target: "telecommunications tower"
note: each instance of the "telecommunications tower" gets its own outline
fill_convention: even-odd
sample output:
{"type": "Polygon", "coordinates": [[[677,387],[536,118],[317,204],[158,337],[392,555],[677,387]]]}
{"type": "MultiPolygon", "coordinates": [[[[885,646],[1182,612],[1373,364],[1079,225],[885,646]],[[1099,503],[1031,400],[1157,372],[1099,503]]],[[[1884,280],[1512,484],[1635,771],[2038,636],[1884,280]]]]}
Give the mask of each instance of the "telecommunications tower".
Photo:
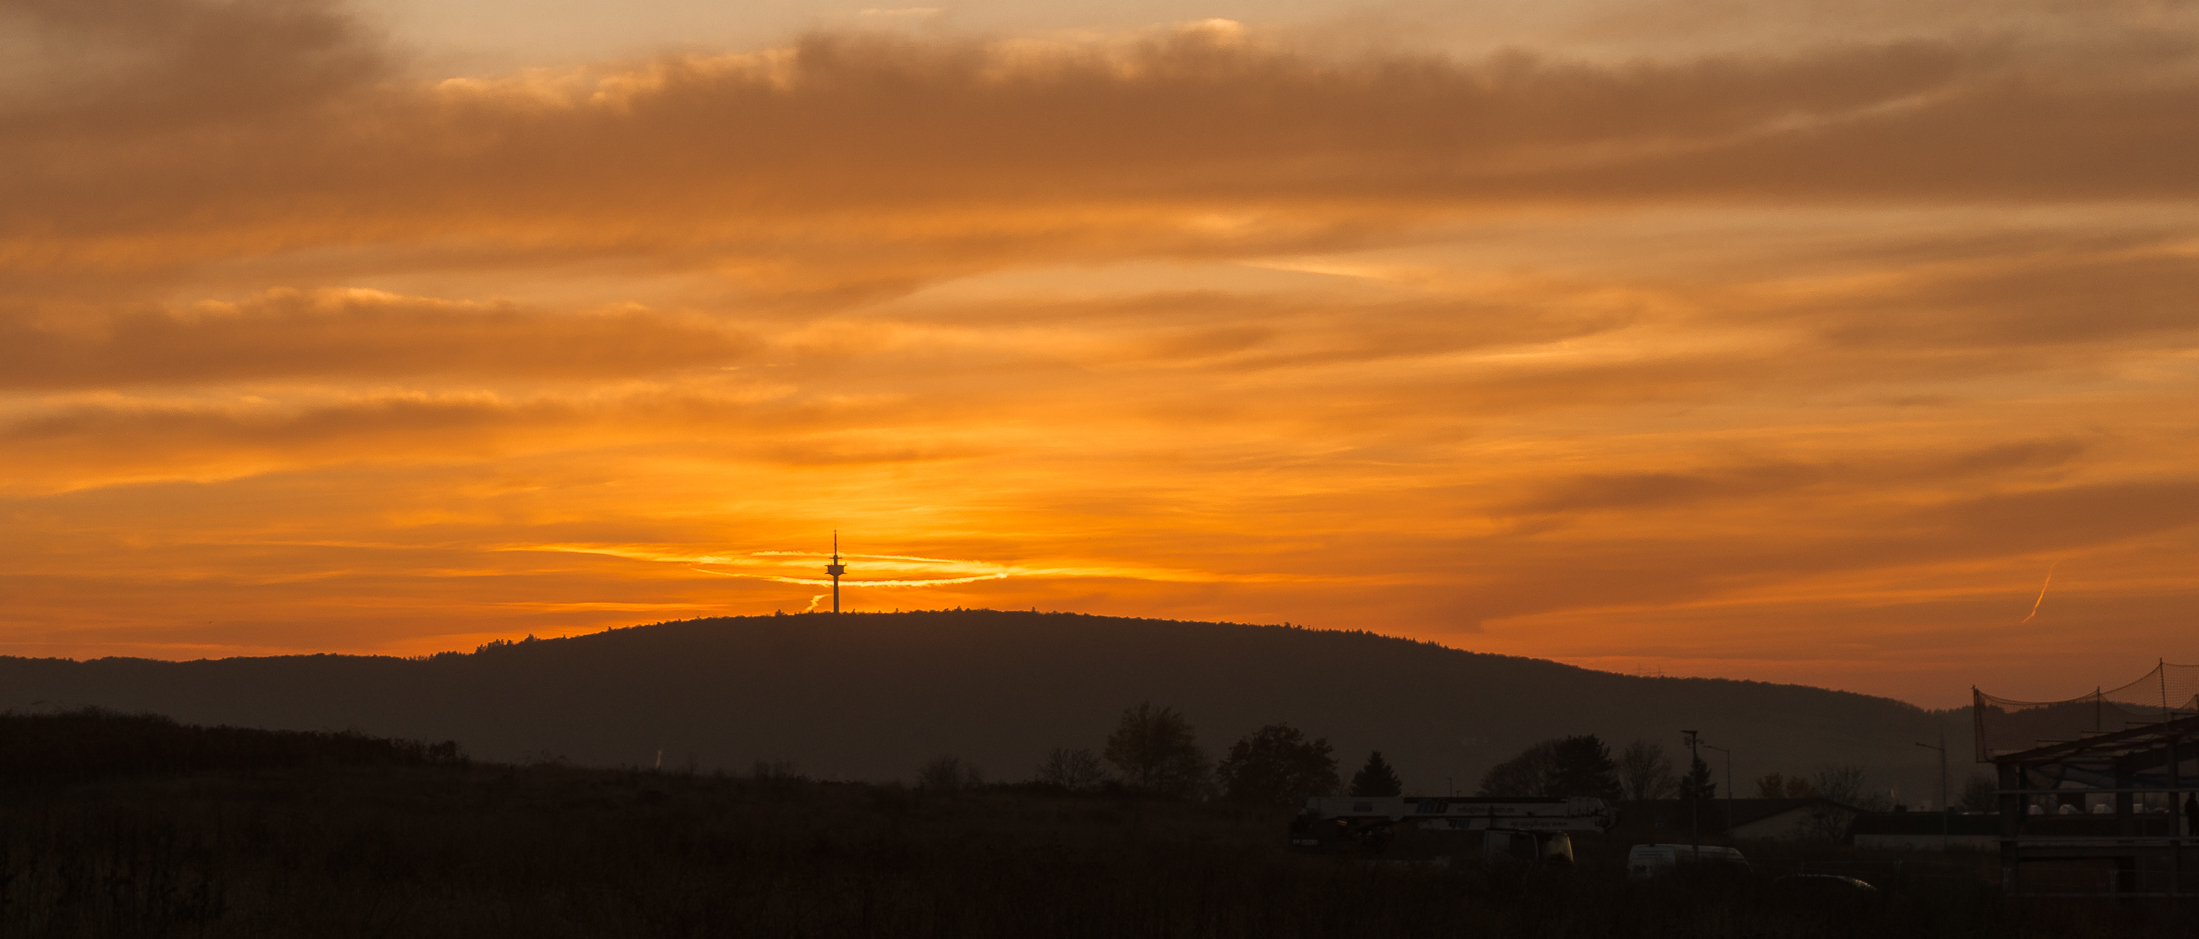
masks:
{"type": "Polygon", "coordinates": [[[838,614],[840,610],[839,580],[846,570],[846,566],[841,563],[837,543],[837,530],[833,537],[833,553],[832,562],[826,567],[826,571],[833,579],[832,598],[833,613],[838,614]]]}

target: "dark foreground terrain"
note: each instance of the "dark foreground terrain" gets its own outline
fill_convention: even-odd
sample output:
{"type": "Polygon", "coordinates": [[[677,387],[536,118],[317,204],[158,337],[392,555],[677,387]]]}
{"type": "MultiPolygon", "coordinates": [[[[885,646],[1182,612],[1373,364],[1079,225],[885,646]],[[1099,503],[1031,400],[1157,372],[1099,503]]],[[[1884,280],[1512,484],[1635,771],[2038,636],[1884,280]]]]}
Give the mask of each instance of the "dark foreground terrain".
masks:
{"type": "Polygon", "coordinates": [[[158,719],[84,714],[0,717],[0,936],[372,936],[1381,937],[1493,936],[1790,937],[2136,936],[2182,934],[2152,910],[2098,906],[2019,909],[1965,864],[1939,864],[1914,877],[1908,864],[1829,851],[1813,863],[1874,873],[1883,888],[1874,899],[1791,895],[1764,878],[1628,882],[1615,862],[1623,848],[1584,837],[1578,870],[1411,866],[1286,852],[1284,810],[1146,800],[1119,793],[1077,795],[1025,786],[943,791],[803,780],[767,771],[736,777],[669,772],[472,764],[445,748],[353,736],[187,728],[158,719]]]}

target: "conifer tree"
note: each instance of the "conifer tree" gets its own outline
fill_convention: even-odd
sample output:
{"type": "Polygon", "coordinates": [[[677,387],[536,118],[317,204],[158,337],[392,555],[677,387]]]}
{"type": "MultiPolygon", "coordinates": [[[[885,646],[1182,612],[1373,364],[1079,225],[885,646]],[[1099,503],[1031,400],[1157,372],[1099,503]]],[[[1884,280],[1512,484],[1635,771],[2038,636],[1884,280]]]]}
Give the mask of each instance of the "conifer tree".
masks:
{"type": "Polygon", "coordinates": [[[1621,797],[1622,789],[1617,766],[1611,757],[1609,748],[1595,734],[1565,737],[1558,741],[1555,749],[1557,761],[1553,795],[1569,797],[1596,797],[1612,801],[1621,797]]]}
{"type": "Polygon", "coordinates": [[[1378,751],[1373,751],[1364,767],[1353,777],[1350,795],[1357,797],[1372,797],[1399,796],[1402,791],[1402,781],[1378,751]]]}
{"type": "Polygon", "coordinates": [[[1686,800],[1715,798],[1716,785],[1713,781],[1710,767],[1697,755],[1693,755],[1689,772],[1682,778],[1680,786],[1680,798],[1686,800]]]}

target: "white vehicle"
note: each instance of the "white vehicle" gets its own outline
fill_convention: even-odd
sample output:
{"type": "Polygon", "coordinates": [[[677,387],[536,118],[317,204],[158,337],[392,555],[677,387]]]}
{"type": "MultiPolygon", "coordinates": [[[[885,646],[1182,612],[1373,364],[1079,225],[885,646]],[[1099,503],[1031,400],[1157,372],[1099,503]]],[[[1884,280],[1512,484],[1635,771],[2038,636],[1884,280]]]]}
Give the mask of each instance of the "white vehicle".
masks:
{"type": "Polygon", "coordinates": [[[1453,833],[1481,832],[1481,855],[1486,861],[1509,860],[1569,863],[1574,859],[1568,831],[1607,831],[1617,820],[1613,806],[1599,798],[1514,799],[1443,797],[1311,797],[1291,826],[1291,845],[1300,850],[1382,853],[1397,836],[1451,838],[1453,833]]]}
{"type": "Polygon", "coordinates": [[[1708,845],[1694,846],[1683,844],[1640,844],[1630,848],[1627,864],[1628,876],[1632,878],[1646,878],[1673,871],[1682,865],[1713,865],[1721,870],[1748,871],[1750,866],[1744,855],[1735,848],[1708,845]]]}

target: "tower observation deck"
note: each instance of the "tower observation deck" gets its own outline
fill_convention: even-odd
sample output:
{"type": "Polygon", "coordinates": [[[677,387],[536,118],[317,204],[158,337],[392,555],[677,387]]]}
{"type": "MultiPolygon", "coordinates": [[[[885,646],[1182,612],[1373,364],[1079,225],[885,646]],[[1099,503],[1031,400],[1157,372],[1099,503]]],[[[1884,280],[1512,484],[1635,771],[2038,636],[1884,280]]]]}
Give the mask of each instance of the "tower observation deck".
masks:
{"type": "Polygon", "coordinates": [[[835,530],[833,544],[833,555],[831,563],[827,565],[826,571],[833,579],[832,594],[832,612],[836,614],[840,612],[840,601],[839,582],[840,578],[846,571],[846,567],[841,561],[840,555],[837,544],[837,533],[835,530]]]}

